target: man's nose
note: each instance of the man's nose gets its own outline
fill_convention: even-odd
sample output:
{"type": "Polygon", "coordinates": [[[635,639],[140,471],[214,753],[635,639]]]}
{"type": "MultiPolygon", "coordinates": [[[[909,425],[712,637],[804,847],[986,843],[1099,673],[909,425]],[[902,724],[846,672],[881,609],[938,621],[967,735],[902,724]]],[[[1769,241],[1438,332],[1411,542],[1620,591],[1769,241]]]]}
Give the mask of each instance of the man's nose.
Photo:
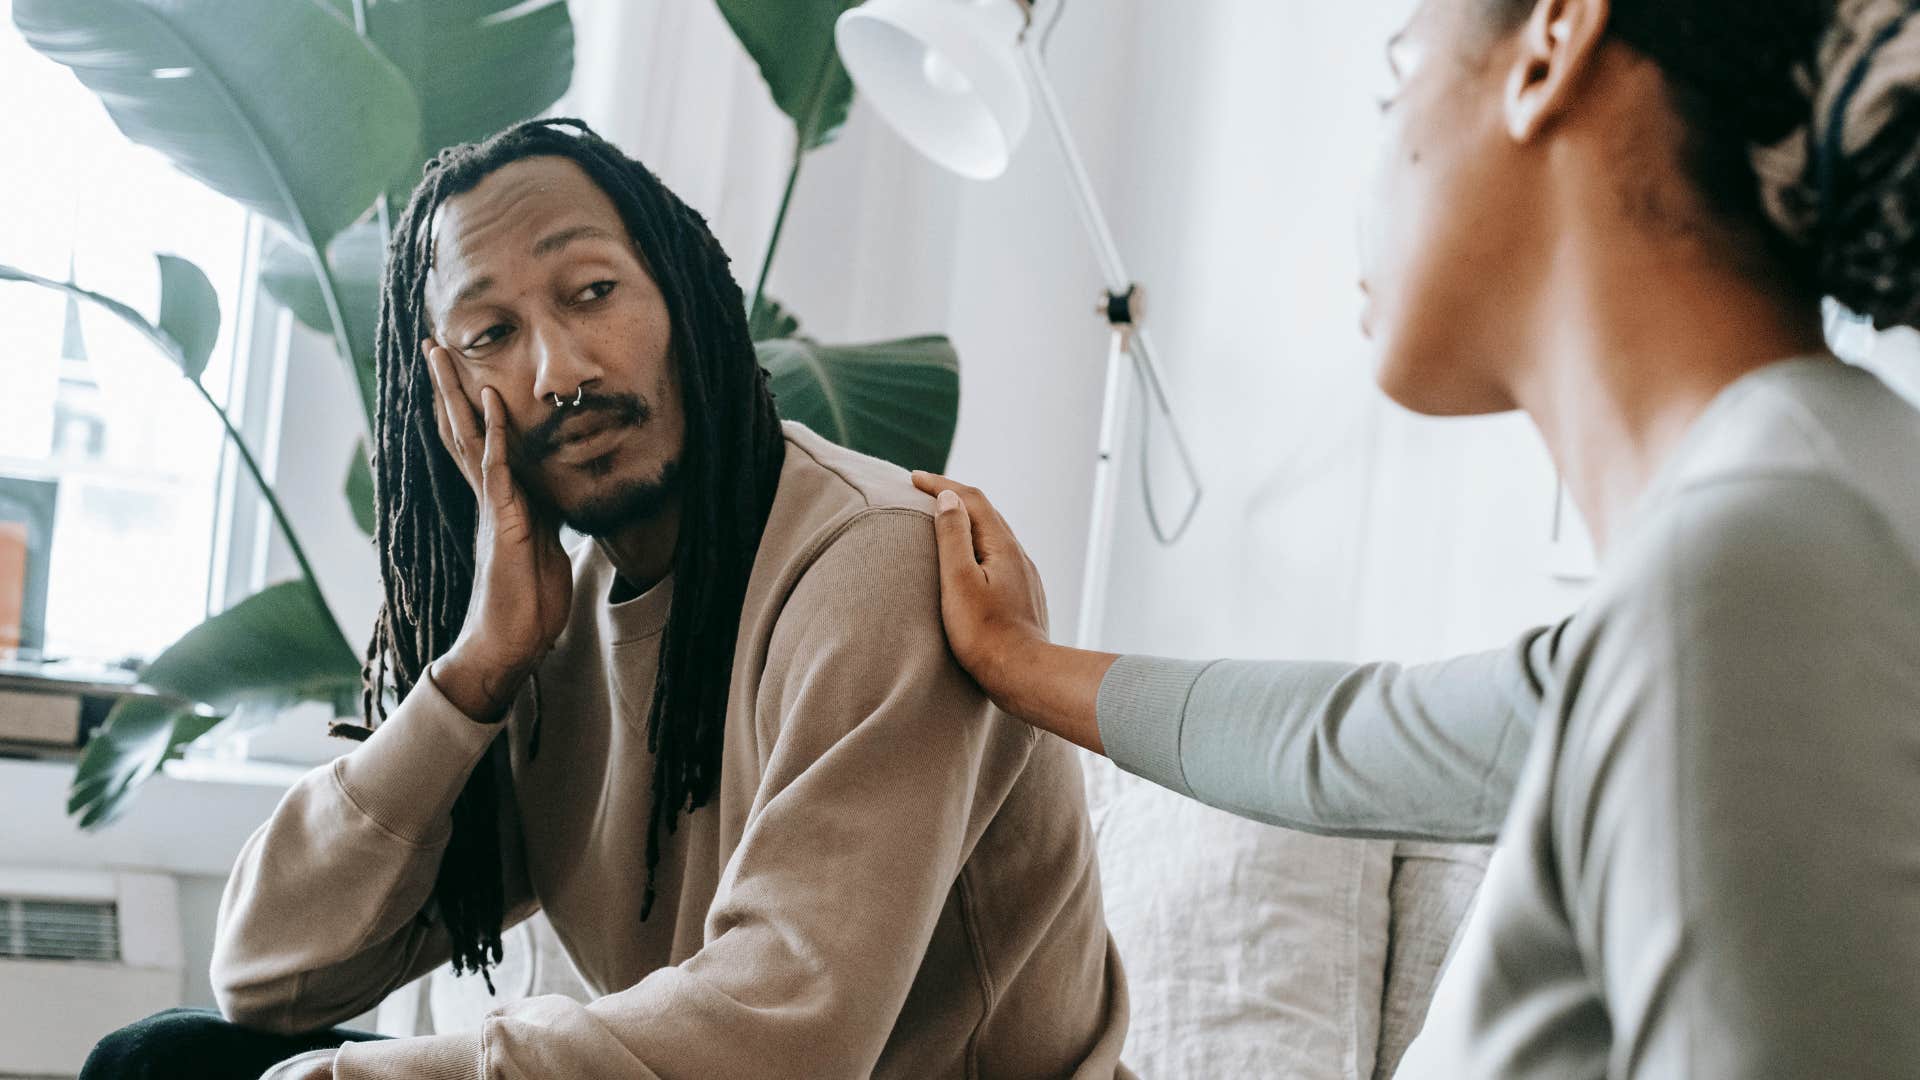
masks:
{"type": "Polygon", "coordinates": [[[534,394],[538,400],[550,403],[557,400],[567,404],[577,400],[585,387],[603,378],[604,374],[587,349],[563,328],[549,327],[536,330],[533,336],[535,367],[534,394]]]}

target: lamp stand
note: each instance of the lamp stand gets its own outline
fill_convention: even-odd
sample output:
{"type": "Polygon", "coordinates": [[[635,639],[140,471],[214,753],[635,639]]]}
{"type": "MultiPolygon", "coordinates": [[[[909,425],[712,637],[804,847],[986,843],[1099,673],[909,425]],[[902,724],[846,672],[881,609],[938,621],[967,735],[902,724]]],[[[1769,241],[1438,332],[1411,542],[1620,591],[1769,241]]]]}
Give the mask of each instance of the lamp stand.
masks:
{"type": "MultiPolygon", "coordinates": [[[[1025,73],[1068,169],[1082,221],[1099,261],[1107,289],[1100,307],[1112,330],[1110,340],[1078,622],[1074,641],[1078,648],[1097,648],[1105,617],[1108,580],[1118,497],[1118,454],[1124,447],[1133,380],[1137,379],[1164,420],[1194,496],[1172,530],[1163,529],[1148,491],[1147,506],[1150,524],[1162,544],[1174,544],[1191,523],[1203,493],[1198,473],[1168,400],[1148,334],[1140,324],[1141,293],[1128,274],[1044,64],[1042,39],[1030,32],[1023,37],[1019,51],[1025,73]]],[[[1147,484],[1143,452],[1142,483],[1147,484]]]]}

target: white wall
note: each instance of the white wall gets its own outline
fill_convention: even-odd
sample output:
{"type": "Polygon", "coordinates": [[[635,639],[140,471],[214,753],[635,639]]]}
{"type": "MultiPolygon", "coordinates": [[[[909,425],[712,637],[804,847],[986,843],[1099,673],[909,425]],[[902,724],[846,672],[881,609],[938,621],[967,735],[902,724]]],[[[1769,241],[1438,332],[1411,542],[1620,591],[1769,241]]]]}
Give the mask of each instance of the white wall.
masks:
{"type": "Polygon", "coordinates": [[[1190,539],[1171,551],[1153,544],[1133,491],[1123,504],[1108,631],[1113,647],[1177,653],[1412,659],[1496,644],[1526,625],[1570,611],[1577,594],[1546,573],[1555,485],[1551,465],[1531,428],[1518,418],[1442,422],[1414,418],[1387,402],[1372,384],[1369,347],[1360,334],[1356,224],[1377,138],[1376,96],[1386,91],[1384,42],[1412,7],[1408,0],[1362,5],[1218,0],[1206,5],[1137,4],[1133,116],[1137,131],[1121,210],[1124,238],[1156,293],[1152,316],[1211,491],[1190,539]]]}
{"type": "MultiPolygon", "coordinates": [[[[1407,416],[1377,393],[1360,333],[1355,223],[1377,132],[1374,97],[1385,90],[1384,44],[1411,0],[1357,6],[1245,0],[1179,5],[1113,0],[1068,7],[1049,65],[1133,274],[1147,287],[1149,319],[1209,492],[1189,538],[1167,551],[1149,537],[1131,456],[1122,493],[1105,642],[1111,648],[1169,653],[1419,658],[1496,644],[1533,622],[1564,614],[1578,594],[1547,574],[1555,478],[1536,435],[1520,418],[1440,423],[1407,416]]],[[[809,162],[772,284],[823,337],[857,339],[944,328],[961,351],[964,395],[951,472],[986,489],[1014,524],[1047,578],[1056,636],[1070,636],[1077,608],[1106,334],[1091,308],[1101,285],[1053,146],[1036,125],[1005,177],[987,184],[952,180],[917,157],[860,105],[844,138],[809,162]]]]}
{"type": "Polygon", "coordinates": [[[243,841],[270,812],[281,792],[259,785],[186,783],[165,775],[149,782],[136,809],[121,821],[93,832],[84,832],[64,813],[71,766],[49,762],[0,761],[0,813],[6,824],[0,831],[0,867],[42,870],[131,870],[167,873],[176,876],[184,959],[182,1002],[205,1007],[213,1004],[208,974],[219,896],[232,861],[243,841]]]}
{"type": "MultiPolygon", "coordinates": [[[[1077,605],[1107,340],[1106,324],[1094,312],[1102,283],[1055,149],[1037,123],[1003,177],[986,183],[959,180],[930,165],[903,144],[864,102],[858,102],[844,137],[809,162],[770,289],[800,309],[819,336],[832,340],[864,340],[925,332],[945,332],[961,355],[962,402],[949,472],[989,491],[1045,574],[1056,632],[1070,636],[1077,605]]],[[[1132,0],[1072,8],[1054,41],[1051,66],[1063,104],[1103,199],[1114,201],[1124,186],[1120,120],[1132,95],[1132,0]]]]}

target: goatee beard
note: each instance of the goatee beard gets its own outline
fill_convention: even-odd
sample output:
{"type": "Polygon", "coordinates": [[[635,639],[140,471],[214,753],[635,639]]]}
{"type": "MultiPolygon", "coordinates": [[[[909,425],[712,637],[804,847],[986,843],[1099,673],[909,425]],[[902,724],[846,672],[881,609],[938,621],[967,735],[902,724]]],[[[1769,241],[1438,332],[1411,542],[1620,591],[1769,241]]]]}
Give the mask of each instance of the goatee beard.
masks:
{"type": "Polygon", "coordinates": [[[630,483],[615,491],[595,496],[578,505],[556,514],[567,527],[584,536],[597,539],[607,538],[627,528],[659,516],[678,494],[680,485],[678,460],[669,460],[655,479],[630,483]]]}

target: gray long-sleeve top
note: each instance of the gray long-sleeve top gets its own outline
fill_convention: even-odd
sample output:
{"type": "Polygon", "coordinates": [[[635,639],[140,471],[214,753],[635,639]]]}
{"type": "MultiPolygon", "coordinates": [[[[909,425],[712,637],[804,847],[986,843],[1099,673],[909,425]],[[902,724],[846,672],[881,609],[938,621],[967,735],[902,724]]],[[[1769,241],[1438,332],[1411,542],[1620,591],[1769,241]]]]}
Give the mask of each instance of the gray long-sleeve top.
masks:
{"type": "Polygon", "coordinates": [[[1870,374],[1825,360],[1777,364],[1744,378],[1715,401],[1659,476],[1615,546],[1589,605],[1564,625],[1529,633],[1508,649],[1426,666],[1120,660],[1102,685],[1098,720],[1109,755],[1130,771],[1213,805],[1276,824],[1337,835],[1466,840],[1500,837],[1505,854],[1493,864],[1447,980],[1457,1006],[1430,1016],[1421,1057],[1454,1078],[1667,1080],[1920,1077],[1920,416],[1870,374]]]}

